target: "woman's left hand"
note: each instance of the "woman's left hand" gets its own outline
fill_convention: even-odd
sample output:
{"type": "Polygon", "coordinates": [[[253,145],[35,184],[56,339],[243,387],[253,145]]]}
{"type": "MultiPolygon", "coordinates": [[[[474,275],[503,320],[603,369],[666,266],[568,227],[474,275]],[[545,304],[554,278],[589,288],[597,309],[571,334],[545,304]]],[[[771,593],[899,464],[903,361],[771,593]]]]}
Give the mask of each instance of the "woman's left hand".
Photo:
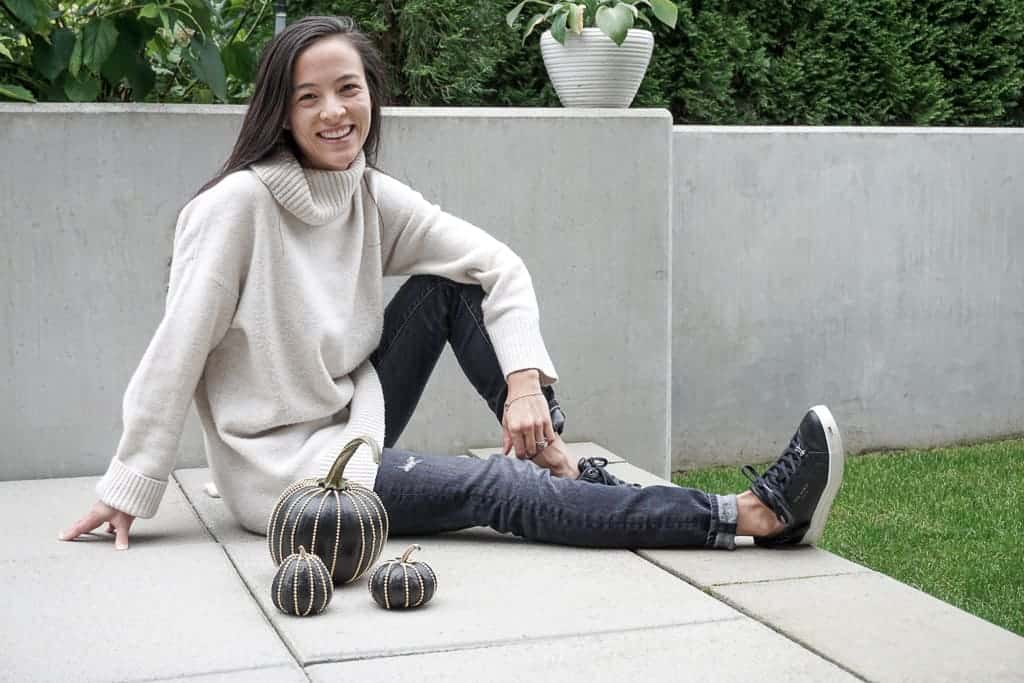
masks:
{"type": "Polygon", "coordinates": [[[517,458],[531,459],[544,449],[546,445],[555,439],[547,400],[541,392],[538,370],[523,370],[510,375],[508,379],[508,390],[505,410],[502,422],[503,430],[503,452],[507,455],[514,447],[517,458]]]}

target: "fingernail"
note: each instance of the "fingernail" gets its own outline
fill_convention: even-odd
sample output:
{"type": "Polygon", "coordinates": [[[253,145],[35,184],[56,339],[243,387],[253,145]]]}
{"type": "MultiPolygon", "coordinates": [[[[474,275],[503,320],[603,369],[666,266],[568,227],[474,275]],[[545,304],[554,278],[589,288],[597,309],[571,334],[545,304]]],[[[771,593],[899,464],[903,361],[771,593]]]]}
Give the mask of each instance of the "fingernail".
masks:
{"type": "Polygon", "coordinates": [[[57,537],[59,541],[63,541],[66,540],[66,536],[64,532],[60,532],[57,537]]]}
{"type": "Polygon", "coordinates": [[[117,549],[115,550],[126,550],[128,549],[128,545],[122,544],[116,544],[115,548],[117,549]]]}

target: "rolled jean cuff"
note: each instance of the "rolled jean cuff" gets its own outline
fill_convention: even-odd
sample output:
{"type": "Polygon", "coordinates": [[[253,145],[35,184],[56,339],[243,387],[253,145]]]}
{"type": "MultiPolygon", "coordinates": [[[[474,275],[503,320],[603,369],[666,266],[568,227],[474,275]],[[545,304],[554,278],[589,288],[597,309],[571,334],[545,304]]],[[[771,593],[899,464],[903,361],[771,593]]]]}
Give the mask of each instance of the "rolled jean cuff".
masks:
{"type": "Polygon", "coordinates": [[[706,543],[707,547],[734,550],[738,515],[737,495],[733,494],[727,495],[708,494],[711,507],[711,520],[706,543]]]}

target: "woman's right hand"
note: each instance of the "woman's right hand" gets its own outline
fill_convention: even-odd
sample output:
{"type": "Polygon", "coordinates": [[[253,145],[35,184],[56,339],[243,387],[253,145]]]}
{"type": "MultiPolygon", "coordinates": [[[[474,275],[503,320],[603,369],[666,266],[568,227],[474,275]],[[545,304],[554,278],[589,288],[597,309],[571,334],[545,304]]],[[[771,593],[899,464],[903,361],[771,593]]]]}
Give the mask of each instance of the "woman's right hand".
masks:
{"type": "Polygon", "coordinates": [[[60,533],[59,540],[66,541],[72,541],[81,535],[89,532],[107,522],[107,533],[115,535],[115,549],[120,550],[127,550],[129,542],[129,531],[135,517],[97,501],[85,516],[79,520],[69,529],[60,533]]]}

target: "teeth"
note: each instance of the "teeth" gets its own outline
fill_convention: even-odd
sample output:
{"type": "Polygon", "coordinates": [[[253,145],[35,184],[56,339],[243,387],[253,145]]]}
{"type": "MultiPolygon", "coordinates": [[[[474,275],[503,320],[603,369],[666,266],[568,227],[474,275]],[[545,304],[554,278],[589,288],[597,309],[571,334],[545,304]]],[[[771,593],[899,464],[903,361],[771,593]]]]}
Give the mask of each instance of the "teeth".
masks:
{"type": "Polygon", "coordinates": [[[342,130],[332,131],[325,131],[320,134],[320,136],[326,139],[339,139],[346,136],[353,130],[354,126],[350,126],[342,130]]]}

